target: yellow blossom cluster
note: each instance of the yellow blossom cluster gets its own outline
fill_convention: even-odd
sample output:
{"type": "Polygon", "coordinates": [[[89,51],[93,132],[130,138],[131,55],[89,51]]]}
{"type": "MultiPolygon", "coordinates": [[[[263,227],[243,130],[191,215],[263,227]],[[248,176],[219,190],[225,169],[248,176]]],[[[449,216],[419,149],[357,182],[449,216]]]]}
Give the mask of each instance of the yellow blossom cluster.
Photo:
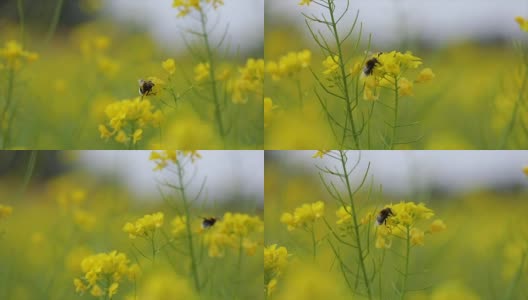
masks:
{"type": "Polygon", "coordinates": [[[11,206],[5,205],[0,204],[0,219],[10,216],[12,214],[13,208],[11,206]]]}
{"type": "Polygon", "coordinates": [[[197,82],[202,82],[209,78],[210,76],[210,64],[208,63],[199,63],[199,64],[195,66],[194,71],[195,77],[194,75],[194,80],[197,82]]]}
{"type": "Polygon", "coordinates": [[[130,281],[135,281],[139,274],[139,266],[135,264],[131,265],[129,260],[125,254],[114,251],[108,253],[101,253],[84,258],[81,263],[81,269],[84,274],[81,278],[74,278],[74,285],[77,293],[83,293],[89,290],[92,296],[97,297],[111,298],[117,293],[120,283],[126,278],[130,281]]]}
{"type": "Polygon", "coordinates": [[[106,139],[113,137],[118,143],[127,144],[136,144],[143,136],[143,128],[144,128],[150,125],[156,128],[159,127],[163,120],[163,115],[161,110],[155,110],[155,107],[147,99],[146,101],[139,97],[131,100],[127,99],[110,104],[105,108],[105,113],[108,119],[109,130],[106,125],[99,125],[99,130],[101,138],[106,139]]]}
{"type": "Polygon", "coordinates": [[[151,237],[154,232],[163,225],[164,219],[164,215],[162,212],[158,212],[148,215],[146,215],[139,219],[134,222],[135,223],[128,222],[124,225],[123,230],[124,232],[129,234],[129,239],[134,239],[137,237],[151,237]]]}
{"type": "Polygon", "coordinates": [[[517,16],[515,19],[515,20],[518,24],[521,30],[528,32],[528,20],[520,16],[517,16]]]}
{"type": "Polygon", "coordinates": [[[312,155],[312,158],[321,158],[321,160],[324,156],[324,155],[328,154],[331,150],[317,150],[315,154],[312,155]]]}
{"type": "Polygon", "coordinates": [[[416,225],[421,221],[428,220],[434,216],[434,212],[422,203],[417,204],[413,202],[401,202],[397,204],[386,206],[385,209],[390,209],[391,213],[381,225],[377,228],[375,248],[390,248],[392,243],[391,237],[394,236],[405,239],[409,238],[412,245],[424,246],[424,238],[426,233],[430,234],[440,232],[446,229],[446,226],[442,220],[438,219],[432,222],[429,229],[425,231],[416,225]]]}
{"type": "Polygon", "coordinates": [[[263,84],[265,67],[264,60],[262,59],[256,59],[250,58],[243,67],[239,68],[237,76],[228,82],[227,88],[231,93],[232,102],[236,104],[243,104],[247,102],[249,94],[253,93],[262,97],[263,84]]]}
{"type": "Polygon", "coordinates": [[[172,231],[171,231],[174,236],[178,236],[182,234],[186,230],[187,226],[186,221],[187,223],[187,219],[186,216],[176,216],[171,223],[172,229],[172,231]]]}
{"type": "Polygon", "coordinates": [[[290,52],[284,56],[280,57],[278,61],[268,61],[266,64],[266,72],[270,74],[273,80],[279,80],[282,78],[291,76],[310,66],[311,60],[312,55],[310,50],[305,49],[299,52],[290,52]]]}
{"type": "Polygon", "coordinates": [[[3,67],[13,70],[19,69],[22,65],[22,61],[31,62],[37,60],[39,56],[37,53],[31,52],[24,50],[21,44],[14,40],[9,40],[11,41],[6,42],[4,47],[0,49],[0,58],[2,58],[5,65],[0,64],[0,68],[3,67]]]}
{"type": "Polygon", "coordinates": [[[299,228],[305,229],[312,225],[317,220],[323,217],[324,213],[325,205],[323,201],[318,201],[310,204],[304,204],[301,206],[296,208],[293,213],[283,213],[280,220],[282,224],[283,223],[287,225],[289,231],[299,228]]]}
{"type": "Polygon", "coordinates": [[[80,33],[82,37],[80,39],[79,45],[81,53],[86,60],[90,62],[94,62],[97,67],[98,71],[106,77],[111,78],[115,76],[121,67],[117,60],[113,59],[108,56],[107,52],[111,44],[111,38],[105,35],[93,35],[86,33],[80,33]]]}
{"type": "Polygon", "coordinates": [[[416,69],[422,65],[422,59],[409,52],[403,53],[396,51],[385,53],[379,53],[370,59],[373,66],[372,70],[369,70],[369,74],[364,77],[364,82],[365,86],[363,95],[365,100],[377,100],[379,96],[379,91],[381,87],[391,89],[399,94],[399,96],[413,96],[413,91],[414,83],[425,83],[435,78],[435,75],[430,68],[425,68],[420,71],[415,81],[413,81],[403,76],[406,71],[410,69],[416,69]]]}
{"type": "Polygon", "coordinates": [[[336,56],[329,56],[322,62],[324,68],[323,73],[323,74],[328,77],[334,76],[337,74],[339,67],[339,63],[340,59],[339,56],[335,55],[336,56]]]}
{"type": "Polygon", "coordinates": [[[152,151],[150,155],[149,160],[154,161],[156,164],[154,171],[162,170],[167,167],[170,163],[174,164],[178,162],[179,159],[189,158],[193,164],[196,160],[201,158],[201,155],[195,150],[164,150],[162,151],[152,151]]]}
{"type": "Polygon", "coordinates": [[[245,214],[227,212],[220,220],[216,222],[214,226],[207,230],[204,236],[204,242],[208,247],[208,253],[210,257],[220,257],[224,256],[226,248],[231,248],[237,250],[244,249],[247,256],[251,256],[255,254],[259,243],[250,238],[252,234],[263,232],[265,226],[258,216],[252,216],[245,214]]]}
{"type": "Polygon", "coordinates": [[[187,15],[193,11],[202,11],[204,6],[207,4],[211,5],[215,9],[224,4],[224,0],[174,0],[172,6],[178,10],[178,17],[183,17],[187,15]]]}
{"type": "Polygon", "coordinates": [[[265,285],[266,295],[271,296],[275,290],[277,285],[277,281],[280,276],[285,268],[288,262],[288,258],[289,254],[286,248],[282,246],[278,247],[277,243],[264,248],[264,267],[265,285]]]}

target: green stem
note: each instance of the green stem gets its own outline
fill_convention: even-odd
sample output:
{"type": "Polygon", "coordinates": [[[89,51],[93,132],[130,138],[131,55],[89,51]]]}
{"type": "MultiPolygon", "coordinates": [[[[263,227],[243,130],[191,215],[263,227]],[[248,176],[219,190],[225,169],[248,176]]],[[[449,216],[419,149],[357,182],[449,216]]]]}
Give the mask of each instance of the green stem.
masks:
{"type": "Polygon", "coordinates": [[[53,15],[46,37],[46,43],[50,42],[56,30],[58,23],[59,22],[63,4],[64,0],[58,0],[53,15]]]}
{"type": "Polygon", "coordinates": [[[0,126],[2,126],[2,130],[3,134],[2,139],[2,149],[4,149],[8,146],[8,142],[7,138],[9,134],[10,126],[9,127],[10,122],[8,112],[11,105],[13,93],[14,85],[14,77],[15,73],[14,71],[14,67],[10,67],[8,71],[8,80],[6,92],[6,100],[4,106],[2,110],[0,126]]]}
{"type": "Polygon", "coordinates": [[[521,262],[513,280],[512,281],[507,291],[505,299],[514,299],[514,293],[520,281],[523,274],[523,271],[526,258],[528,254],[528,250],[525,250],[522,256],[521,262]]]}
{"type": "MultiPolygon", "coordinates": [[[[347,79],[347,75],[344,62],[342,49],[338,31],[337,26],[334,15],[335,5],[333,0],[328,0],[328,7],[331,19],[331,23],[334,36],[336,43],[339,60],[340,76],[342,80],[343,90],[344,96],[346,100],[346,107],[348,118],[350,123],[355,146],[358,150],[360,147],[359,140],[356,131],[355,124],[353,116],[351,99],[349,93],[347,79]]],[[[346,135],[346,130],[345,128],[343,135],[346,135]]],[[[342,144],[340,148],[344,148],[342,144]]]]}
{"type": "Polygon", "coordinates": [[[357,219],[357,215],[353,198],[353,194],[350,181],[348,176],[349,172],[346,166],[346,152],[340,149],[340,159],[342,168],[349,197],[352,214],[354,232],[354,236],[356,239],[357,251],[358,259],[362,273],[365,286],[367,291],[368,299],[372,299],[372,295],[370,283],[370,279],[368,277],[365,263],[363,254],[363,250],[361,242],[359,228],[359,224],[357,219]]]}
{"type": "Polygon", "coordinates": [[[410,229],[408,225],[406,228],[406,245],[405,266],[405,270],[401,288],[400,293],[400,300],[403,300],[406,292],[408,273],[409,275],[409,263],[411,243],[410,238],[410,229]]]}
{"type": "Polygon", "coordinates": [[[316,244],[316,240],[315,233],[314,224],[312,224],[311,233],[312,243],[313,257],[313,261],[317,260],[316,259],[316,249],[317,245],[316,244]]]}
{"type": "Polygon", "coordinates": [[[186,217],[186,231],[188,239],[188,245],[189,251],[191,258],[191,269],[194,282],[196,290],[199,294],[200,290],[200,284],[198,271],[196,254],[194,250],[193,239],[193,234],[191,228],[191,221],[190,210],[188,200],[185,192],[183,168],[179,160],[176,162],[178,173],[178,179],[180,195],[182,199],[184,208],[184,212],[186,217]]]}
{"type": "Polygon", "coordinates": [[[524,74],[523,79],[519,93],[519,95],[514,105],[514,106],[510,120],[501,140],[501,141],[500,145],[498,149],[504,149],[509,138],[513,130],[517,117],[519,109],[521,105],[522,100],[525,88],[526,88],[527,76],[528,71],[525,71],[524,74]]]}
{"type": "Polygon", "coordinates": [[[394,148],[395,143],[397,126],[398,122],[399,102],[399,93],[398,88],[399,90],[398,82],[398,78],[395,78],[395,84],[394,82],[395,88],[395,98],[394,117],[394,121],[392,134],[391,141],[391,145],[390,150],[393,150],[394,148]]]}
{"type": "Polygon", "coordinates": [[[207,24],[206,13],[202,10],[200,10],[200,17],[202,29],[202,33],[206,50],[207,57],[210,68],[209,74],[210,78],[213,97],[215,108],[215,116],[219,133],[222,139],[225,149],[225,132],[222,117],[219,96],[218,96],[216,79],[215,74],[215,63],[210,45],[207,29],[206,22],[207,24]]]}
{"type": "Polygon", "coordinates": [[[29,184],[34,172],[35,164],[36,166],[37,156],[38,152],[34,150],[30,152],[30,155],[27,168],[24,177],[23,183],[20,192],[21,195],[25,192],[29,184]]]}

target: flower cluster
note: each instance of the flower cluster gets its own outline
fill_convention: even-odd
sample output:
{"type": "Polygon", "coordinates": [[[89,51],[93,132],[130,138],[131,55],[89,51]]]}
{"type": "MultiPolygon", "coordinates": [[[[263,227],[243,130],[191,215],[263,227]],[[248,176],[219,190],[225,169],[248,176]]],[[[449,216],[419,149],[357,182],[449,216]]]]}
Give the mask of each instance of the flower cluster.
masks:
{"type": "Polygon", "coordinates": [[[149,160],[153,161],[157,164],[153,171],[157,171],[165,169],[170,163],[176,164],[180,159],[189,158],[193,164],[196,160],[201,158],[201,155],[195,150],[166,150],[162,151],[152,151],[150,155],[149,160]]]}
{"type": "Polygon", "coordinates": [[[332,150],[317,150],[315,154],[312,155],[312,158],[321,158],[321,159],[332,150]]]}
{"type": "Polygon", "coordinates": [[[528,32],[528,20],[520,16],[519,16],[515,18],[515,20],[518,24],[521,30],[528,32]]]}
{"type": "Polygon", "coordinates": [[[74,284],[77,293],[83,293],[89,290],[91,295],[97,297],[112,298],[117,292],[120,283],[125,277],[130,281],[135,281],[139,274],[139,266],[135,264],[131,265],[129,260],[125,254],[114,251],[108,253],[101,253],[84,258],[81,263],[81,269],[84,274],[81,278],[74,278],[74,284]]]}
{"type": "Polygon", "coordinates": [[[178,10],[178,17],[183,17],[187,15],[193,11],[202,11],[205,4],[209,4],[215,9],[224,4],[222,0],[174,0],[172,6],[178,10]]]}
{"type": "Polygon", "coordinates": [[[245,104],[248,100],[248,96],[251,92],[262,96],[263,83],[265,67],[263,59],[254,59],[252,58],[247,60],[246,65],[238,69],[238,76],[228,82],[227,89],[231,92],[232,102],[236,104],[245,104]]]}
{"type": "Polygon", "coordinates": [[[194,80],[197,82],[202,82],[210,77],[210,64],[208,63],[199,63],[194,69],[194,75],[195,73],[194,80]]]}
{"type": "Polygon", "coordinates": [[[391,205],[384,207],[390,209],[391,213],[386,219],[382,225],[377,228],[376,235],[376,248],[390,248],[392,243],[391,236],[394,236],[405,239],[409,237],[412,245],[424,245],[424,238],[426,233],[430,234],[440,232],[446,229],[446,226],[442,220],[434,220],[427,231],[425,231],[416,225],[421,221],[428,220],[434,216],[434,212],[422,203],[417,204],[413,202],[401,202],[397,204],[391,205]]]}
{"type": "Polygon", "coordinates": [[[272,294],[276,288],[278,278],[279,278],[286,266],[288,262],[288,252],[286,248],[282,246],[278,248],[277,244],[273,244],[264,248],[264,263],[265,285],[265,289],[268,296],[272,294]]]}
{"type": "Polygon", "coordinates": [[[162,62],[162,67],[165,71],[171,75],[176,71],[176,67],[175,60],[171,58],[168,59],[162,62]]]}
{"type": "Polygon", "coordinates": [[[291,213],[283,213],[281,217],[280,221],[288,226],[288,230],[291,231],[298,228],[308,228],[309,224],[311,226],[315,221],[323,217],[324,213],[325,205],[323,201],[319,201],[309,204],[304,204],[301,206],[296,208],[293,214],[291,213]]]}
{"type": "Polygon", "coordinates": [[[279,80],[284,77],[293,76],[293,75],[310,66],[312,53],[306,49],[299,52],[290,52],[286,55],[281,57],[278,62],[272,61],[267,62],[266,66],[266,70],[271,76],[273,80],[279,80]]]}
{"type": "Polygon", "coordinates": [[[106,139],[113,137],[118,142],[124,144],[135,144],[142,139],[144,128],[150,125],[156,128],[159,127],[163,120],[163,115],[160,110],[156,110],[149,101],[138,97],[132,100],[127,99],[108,105],[105,110],[105,114],[109,120],[108,124],[111,130],[110,131],[106,125],[99,125],[99,130],[101,138],[106,139]]]}
{"type": "Polygon", "coordinates": [[[12,214],[13,208],[11,206],[5,205],[0,204],[0,219],[10,216],[12,214]]]}
{"type": "Polygon", "coordinates": [[[11,40],[6,42],[4,47],[0,49],[0,56],[4,61],[6,67],[15,70],[20,68],[22,64],[22,61],[31,62],[35,61],[39,57],[37,53],[31,52],[24,50],[22,46],[17,41],[11,40]]]}
{"type": "Polygon", "coordinates": [[[186,232],[185,231],[187,227],[187,220],[186,216],[176,216],[171,223],[172,229],[172,231],[171,231],[174,236],[178,236],[184,232],[186,232]]]}
{"type": "Polygon", "coordinates": [[[139,219],[134,222],[135,223],[128,222],[124,225],[123,230],[124,232],[129,234],[129,239],[134,239],[137,237],[152,237],[153,233],[159,228],[162,227],[164,220],[164,214],[161,212],[157,212],[157,213],[146,215],[139,219]]]}
{"type": "Polygon", "coordinates": [[[325,76],[330,77],[334,76],[337,74],[339,67],[339,63],[340,59],[339,56],[335,55],[336,56],[328,56],[322,63],[324,68],[323,73],[325,76]]]}
{"type": "Polygon", "coordinates": [[[379,88],[386,88],[391,89],[396,92],[401,96],[413,96],[413,83],[424,83],[434,79],[435,75],[430,68],[426,68],[421,71],[414,82],[403,76],[406,71],[410,69],[416,69],[422,65],[422,59],[415,56],[410,52],[403,53],[395,51],[385,53],[379,53],[370,59],[373,66],[368,75],[364,77],[364,100],[377,100],[379,96],[379,88]]]}
{"type": "Polygon", "coordinates": [[[250,238],[250,234],[263,232],[264,228],[263,223],[258,216],[250,216],[246,214],[234,213],[226,212],[221,220],[217,221],[214,226],[207,230],[204,237],[205,244],[208,245],[208,252],[210,257],[222,257],[225,253],[225,248],[240,249],[244,249],[247,255],[251,256],[255,254],[258,244],[250,238]]]}

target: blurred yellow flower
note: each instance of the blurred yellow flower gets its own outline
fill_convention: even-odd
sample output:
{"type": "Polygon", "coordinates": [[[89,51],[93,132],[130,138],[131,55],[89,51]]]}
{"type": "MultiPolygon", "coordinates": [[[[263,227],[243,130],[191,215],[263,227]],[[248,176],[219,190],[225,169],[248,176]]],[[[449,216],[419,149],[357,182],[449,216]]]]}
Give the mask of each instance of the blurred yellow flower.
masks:
{"type": "Polygon", "coordinates": [[[18,69],[22,64],[22,59],[28,62],[32,62],[38,59],[38,54],[33,52],[26,51],[22,47],[16,40],[11,40],[6,42],[4,47],[0,49],[0,58],[3,58],[7,68],[14,69],[18,69]]]}
{"type": "Polygon", "coordinates": [[[318,201],[310,204],[304,204],[301,206],[296,208],[293,214],[289,213],[283,213],[280,220],[282,224],[283,223],[288,226],[288,230],[291,231],[297,228],[305,228],[314,224],[312,223],[323,217],[324,213],[325,205],[323,201],[318,201]]]}
{"type": "Polygon", "coordinates": [[[518,23],[521,30],[528,32],[528,20],[520,16],[517,16],[515,19],[516,22],[518,23]]]}
{"type": "Polygon", "coordinates": [[[215,9],[224,4],[223,0],[201,0],[203,1],[197,0],[173,0],[173,7],[178,9],[178,17],[183,17],[187,15],[193,11],[193,10],[198,11],[202,11],[202,5],[206,3],[209,4],[215,9]]]}
{"type": "Polygon", "coordinates": [[[153,235],[154,231],[162,227],[164,220],[164,215],[161,211],[157,213],[155,213],[148,215],[146,215],[139,219],[134,222],[135,223],[128,222],[124,225],[123,230],[124,232],[129,234],[129,239],[134,239],[137,237],[148,237],[153,235]]]}
{"type": "Polygon", "coordinates": [[[447,228],[447,227],[442,220],[438,219],[436,220],[434,220],[431,225],[431,232],[434,233],[440,232],[446,230],[447,228]]]}
{"type": "Polygon", "coordinates": [[[0,219],[4,218],[11,215],[12,214],[13,208],[11,206],[5,205],[0,204],[0,219]]]}
{"type": "Polygon", "coordinates": [[[412,96],[413,94],[413,83],[406,78],[405,77],[401,77],[403,78],[400,78],[398,85],[399,90],[398,91],[400,96],[412,96]]]}
{"type": "Polygon", "coordinates": [[[198,82],[201,82],[209,78],[210,74],[210,64],[208,63],[199,63],[196,67],[195,65],[194,71],[195,77],[194,75],[194,80],[198,82]]]}
{"type": "Polygon", "coordinates": [[[435,78],[435,74],[433,72],[431,68],[425,68],[421,70],[416,80],[417,83],[425,83],[430,81],[435,78]]]}
{"type": "Polygon", "coordinates": [[[299,52],[290,52],[283,56],[279,58],[278,62],[272,61],[268,61],[265,68],[266,72],[270,74],[275,81],[279,80],[283,77],[292,76],[299,72],[303,69],[309,67],[311,62],[311,55],[312,57],[311,50],[305,49],[299,52]]]}
{"type": "Polygon", "coordinates": [[[162,68],[167,72],[172,75],[175,71],[176,69],[175,60],[171,58],[168,59],[162,62],[162,68]]]}
{"type": "Polygon", "coordinates": [[[325,69],[323,70],[323,74],[326,76],[330,76],[335,74],[338,71],[340,58],[338,58],[340,57],[336,55],[334,56],[328,56],[323,62],[323,66],[325,69]]]}
{"type": "Polygon", "coordinates": [[[251,58],[246,61],[246,65],[238,69],[238,76],[228,82],[227,89],[231,94],[231,99],[234,104],[242,104],[247,103],[250,92],[253,93],[261,97],[262,97],[263,86],[265,66],[263,59],[257,59],[251,58]]]}
{"type": "Polygon", "coordinates": [[[288,250],[283,246],[278,247],[277,243],[264,247],[264,272],[271,274],[271,277],[275,277],[279,276],[283,271],[288,263],[288,256],[289,258],[288,250]]]}
{"type": "Polygon", "coordinates": [[[269,126],[273,117],[273,110],[277,108],[277,106],[274,106],[273,103],[272,99],[269,97],[265,97],[264,100],[264,126],[265,128],[269,126]]]}
{"type": "Polygon", "coordinates": [[[172,233],[174,236],[178,236],[179,235],[185,231],[187,227],[186,222],[186,216],[176,216],[171,223],[172,229],[172,233]]]}
{"type": "Polygon", "coordinates": [[[321,160],[324,156],[325,155],[331,151],[332,150],[317,150],[315,154],[312,155],[312,158],[321,158],[321,160]]]}
{"type": "Polygon", "coordinates": [[[411,244],[412,245],[418,245],[423,246],[424,244],[424,232],[421,230],[417,228],[413,228],[410,230],[411,244]]]}
{"type": "Polygon", "coordinates": [[[345,206],[347,207],[342,206],[336,211],[336,215],[338,219],[336,222],[336,224],[341,225],[347,224],[351,222],[352,218],[351,211],[351,206],[345,206]]]}
{"type": "Polygon", "coordinates": [[[523,168],[523,172],[527,177],[528,175],[528,166],[527,166],[523,168]]]}
{"type": "Polygon", "coordinates": [[[308,6],[312,1],[313,0],[301,0],[299,3],[299,5],[304,5],[308,6]]]}

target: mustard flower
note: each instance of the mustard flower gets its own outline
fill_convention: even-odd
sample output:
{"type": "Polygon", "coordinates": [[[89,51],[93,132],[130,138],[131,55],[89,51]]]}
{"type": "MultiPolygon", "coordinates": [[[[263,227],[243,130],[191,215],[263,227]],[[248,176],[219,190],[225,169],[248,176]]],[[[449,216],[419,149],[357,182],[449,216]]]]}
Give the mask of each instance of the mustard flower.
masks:
{"type": "Polygon", "coordinates": [[[186,216],[176,216],[171,223],[172,227],[172,233],[174,236],[178,236],[185,231],[187,227],[186,222],[187,219],[186,216]]]}
{"type": "Polygon", "coordinates": [[[164,214],[161,212],[152,214],[143,216],[143,217],[135,221],[134,223],[128,222],[124,225],[123,230],[124,232],[129,234],[129,239],[134,239],[137,237],[147,237],[151,236],[157,229],[162,227],[164,220],[164,214]]]}
{"type": "Polygon", "coordinates": [[[208,63],[199,63],[196,67],[195,65],[194,71],[195,77],[194,75],[194,80],[198,82],[201,82],[209,78],[210,74],[210,64],[208,63]]]}
{"type": "Polygon", "coordinates": [[[317,150],[315,154],[311,156],[313,157],[311,158],[321,158],[321,160],[324,156],[325,155],[331,151],[332,150],[317,150]]]}
{"type": "Polygon", "coordinates": [[[247,255],[251,255],[255,253],[256,245],[250,236],[254,233],[263,233],[264,225],[258,216],[252,216],[245,214],[227,212],[227,213],[210,228],[205,232],[204,239],[205,244],[208,246],[208,253],[210,257],[223,257],[226,249],[229,248],[239,250],[241,246],[245,250],[247,255]]]}
{"type": "Polygon", "coordinates": [[[267,274],[272,274],[272,277],[280,276],[283,271],[288,263],[288,256],[289,258],[288,250],[283,246],[279,247],[276,243],[271,245],[264,248],[264,272],[267,274]]]}
{"type": "Polygon", "coordinates": [[[280,221],[287,225],[289,231],[299,228],[306,228],[310,225],[311,226],[317,220],[323,217],[325,205],[323,201],[319,201],[309,204],[304,204],[301,206],[296,208],[293,213],[286,213],[282,214],[280,221]]]}
{"type": "Polygon", "coordinates": [[[435,74],[433,72],[431,68],[425,68],[421,70],[416,80],[417,83],[425,83],[430,81],[435,78],[435,74]]]}
{"type": "Polygon", "coordinates": [[[175,60],[171,58],[168,59],[162,62],[162,68],[171,75],[174,74],[174,73],[176,69],[175,60]]]}
{"type": "Polygon", "coordinates": [[[178,17],[183,17],[187,15],[193,11],[202,11],[205,4],[209,4],[215,9],[224,4],[224,0],[173,0],[173,4],[172,6],[178,10],[178,17]]]}
{"type": "Polygon", "coordinates": [[[439,219],[432,221],[431,227],[430,229],[431,233],[434,233],[441,232],[447,229],[447,227],[443,221],[439,219]]]}
{"type": "Polygon", "coordinates": [[[273,61],[269,61],[266,65],[265,71],[270,74],[275,81],[279,80],[283,77],[289,76],[293,76],[302,70],[302,69],[310,67],[312,52],[306,49],[299,52],[290,52],[283,56],[279,58],[278,62],[273,61]]]}
{"type": "Polygon", "coordinates": [[[528,175],[528,166],[527,166],[523,168],[523,172],[527,177],[528,175]]]}
{"type": "Polygon", "coordinates": [[[517,16],[515,19],[515,20],[518,24],[521,30],[528,32],[528,20],[520,16],[517,16]]]}
{"type": "Polygon", "coordinates": [[[78,209],[73,212],[74,222],[83,230],[87,232],[88,232],[92,231],[95,227],[97,223],[97,219],[95,215],[89,212],[82,210],[78,209]]]}
{"type": "Polygon", "coordinates": [[[352,210],[351,206],[342,206],[336,211],[336,215],[338,219],[336,222],[337,225],[345,225],[350,224],[351,220],[352,222],[351,208],[352,210]]]}
{"type": "Polygon", "coordinates": [[[312,0],[301,0],[299,3],[300,6],[305,5],[307,6],[311,4],[312,0]]]}
{"type": "Polygon", "coordinates": [[[14,40],[9,40],[11,41],[6,42],[4,47],[0,49],[0,56],[4,61],[7,68],[13,69],[17,69],[21,67],[23,61],[32,62],[38,59],[38,54],[33,52],[26,51],[22,47],[18,42],[14,40]]]}
{"type": "Polygon", "coordinates": [[[192,163],[201,158],[201,154],[194,150],[166,150],[162,151],[152,151],[150,155],[149,160],[156,162],[156,167],[152,170],[157,171],[162,170],[167,167],[169,163],[176,164],[179,159],[189,158],[192,163]]]}
{"type": "Polygon", "coordinates": [[[340,59],[339,56],[335,55],[336,56],[329,56],[323,61],[323,65],[325,69],[322,73],[326,76],[331,76],[337,73],[337,72],[339,68],[339,63],[340,59]]]}
{"type": "Polygon", "coordinates": [[[159,127],[163,120],[163,113],[159,110],[155,110],[150,101],[141,99],[141,97],[138,97],[132,100],[127,99],[109,104],[105,109],[105,113],[109,121],[108,121],[107,125],[102,124],[98,127],[101,138],[106,139],[114,136],[116,141],[123,144],[131,143],[136,144],[142,137],[143,133],[143,129],[150,125],[155,128],[159,127]]]}
{"type": "Polygon", "coordinates": [[[398,87],[398,92],[400,96],[413,96],[413,83],[406,78],[402,77],[399,82],[398,87]]]}
{"type": "Polygon", "coordinates": [[[105,76],[109,78],[111,78],[115,76],[120,69],[120,65],[116,60],[109,58],[105,56],[102,56],[98,58],[96,62],[98,70],[105,76]]]}
{"type": "Polygon", "coordinates": [[[120,283],[126,278],[130,281],[135,281],[139,274],[139,266],[135,264],[131,265],[129,260],[125,254],[115,251],[107,253],[101,253],[89,256],[83,259],[81,263],[81,269],[84,274],[81,278],[75,278],[73,282],[77,293],[85,294],[88,290],[93,297],[111,297],[116,294],[120,283]]]}
{"type": "Polygon", "coordinates": [[[227,89],[231,94],[232,103],[241,104],[247,103],[249,94],[253,93],[262,96],[263,85],[265,66],[263,59],[255,59],[251,58],[246,61],[245,66],[239,68],[237,76],[228,82],[227,89]]]}
{"type": "Polygon", "coordinates": [[[5,205],[0,204],[0,219],[10,216],[12,214],[13,208],[11,206],[5,205]]]}

